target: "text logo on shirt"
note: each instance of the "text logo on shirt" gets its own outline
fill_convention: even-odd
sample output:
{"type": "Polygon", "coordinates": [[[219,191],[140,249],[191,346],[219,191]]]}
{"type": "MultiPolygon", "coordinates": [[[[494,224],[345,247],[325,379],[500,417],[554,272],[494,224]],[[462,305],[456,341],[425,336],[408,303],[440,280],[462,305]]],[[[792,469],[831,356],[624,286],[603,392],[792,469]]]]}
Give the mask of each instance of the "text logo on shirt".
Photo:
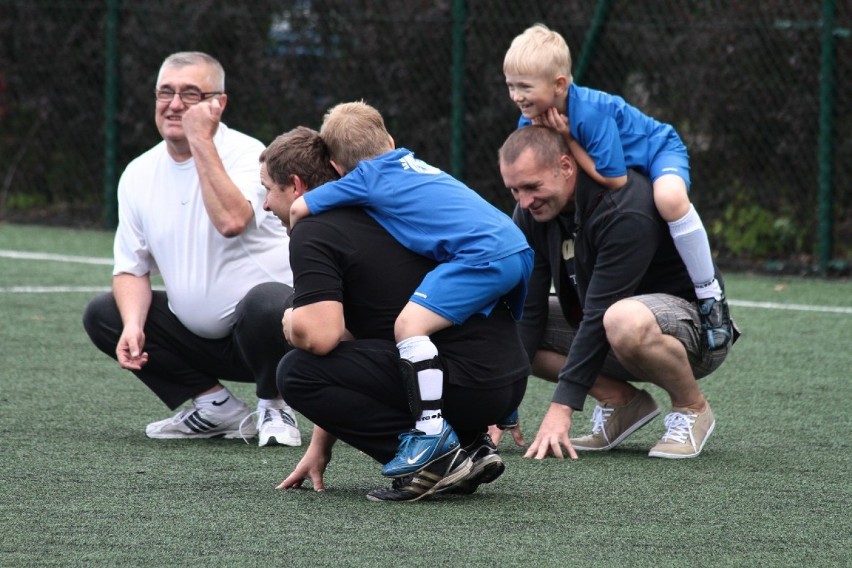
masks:
{"type": "Polygon", "coordinates": [[[431,174],[433,175],[441,173],[441,170],[430,165],[418,159],[414,158],[413,154],[408,154],[399,160],[405,170],[410,169],[423,174],[431,174]]]}

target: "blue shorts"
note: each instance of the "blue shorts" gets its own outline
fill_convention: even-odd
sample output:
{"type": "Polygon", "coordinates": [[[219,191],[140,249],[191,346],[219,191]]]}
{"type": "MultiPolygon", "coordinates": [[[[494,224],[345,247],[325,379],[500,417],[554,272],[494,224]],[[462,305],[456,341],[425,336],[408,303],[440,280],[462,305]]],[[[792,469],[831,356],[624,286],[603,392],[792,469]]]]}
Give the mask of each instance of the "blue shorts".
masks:
{"type": "Polygon", "coordinates": [[[505,301],[516,321],[521,319],[527,291],[527,285],[532,271],[534,254],[532,250],[528,248],[504,258],[477,265],[471,265],[454,262],[442,263],[426,275],[409,300],[422,306],[459,326],[475,313],[487,316],[498,302],[505,301]]]}
{"type": "Polygon", "coordinates": [[[683,179],[686,185],[687,190],[689,190],[691,183],[689,171],[690,169],[688,158],[684,147],[684,152],[662,152],[656,156],[650,165],[650,170],[649,175],[653,184],[660,176],[671,174],[677,175],[683,179]]]}

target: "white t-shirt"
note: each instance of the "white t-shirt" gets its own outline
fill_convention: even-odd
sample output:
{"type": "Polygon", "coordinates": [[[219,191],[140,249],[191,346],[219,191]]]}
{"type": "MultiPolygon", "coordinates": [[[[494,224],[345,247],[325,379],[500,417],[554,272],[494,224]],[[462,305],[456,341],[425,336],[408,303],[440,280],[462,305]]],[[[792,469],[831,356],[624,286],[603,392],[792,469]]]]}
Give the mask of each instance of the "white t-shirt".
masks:
{"type": "Polygon", "coordinates": [[[236,305],[252,287],[261,283],[275,281],[293,285],[289,260],[289,239],[278,218],[262,209],[266,191],[260,183],[258,157],[265,147],[257,140],[220,124],[214,140],[226,171],[254,208],[254,220],[241,235],[231,238],[223,237],[213,225],[204,206],[197,170],[193,159],[178,163],[170,157],[164,141],[132,161],[121,176],[118,189],[119,221],[114,244],[114,274],[127,273],[138,276],[162,274],[171,310],[190,331],[205,338],[222,338],[230,332],[236,305]]]}

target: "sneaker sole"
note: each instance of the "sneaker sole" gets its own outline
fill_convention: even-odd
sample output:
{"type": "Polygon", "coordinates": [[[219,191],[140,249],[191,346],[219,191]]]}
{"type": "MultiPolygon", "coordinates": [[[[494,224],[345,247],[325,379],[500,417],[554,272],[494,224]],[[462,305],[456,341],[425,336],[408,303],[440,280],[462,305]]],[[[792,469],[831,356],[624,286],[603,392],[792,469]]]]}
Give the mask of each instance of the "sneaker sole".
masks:
{"type": "MultiPolygon", "coordinates": [[[[434,494],[442,489],[452,485],[469,476],[473,466],[472,461],[469,457],[465,456],[465,460],[450,474],[440,479],[430,488],[422,493],[411,499],[401,500],[379,499],[368,493],[367,499],[374,502],[412,502],[417,501],[434,494]]],[[[455,452],[461,452],[463,448],[458,448],[455,452]]],[[[446,456],[450,454],[445,454],[442,458],[446,456]]]]}
{"type": "Polygon", "coordinates": [[[284,436],[277,436],[273,435],[265,440],[259,439],[258,447],[273,446],[279,446],[298,447],[302,445],[301,438],[288,437],[284,436]]]}
{"type": "Polygon", "coordinates": [[[505,464],[499,456],[495,455],[483,459],[473,465],[469,476],[452,485],[446,486],[438,491],[438,493],[449,495],[457,494],[460,495],[466,495],[473,494],[481,484],[490,483],[494,481],[504,473],[505,469],[505,464]]]}
{"type": "MultiPolygon", "coordinates": [[[[229,431],[223,432],[218,432],[193,433],[189,434],[179,433],[153,434],[146,432],[146,437],[153,439],[211,439],[215,438],[234,439],[243,438],[238,431],[229,431]]],[[[254,437],[257,434],[253,433],[246,437],[250,438],[254,437]]]]}
{"type": "Polygon", "coordinates": [[[635,423],[607,446],[597,447],[577,446],[572,441],[572,447],[578,451],[607,451],[616,447],[629,436],[650,422],[654,418],[660,414],[661,410],[659,408],[647,415],[635,423]]]}
{"type": "Polygon", "coordinates": [[[707,432],[701,446],[694,453],[688,454],[677,454],[651,450],[649,453],[649,457],[654,457],[668,459],[683,459],[697,457],[702,452],[703,448],[713,432],[715,428],[715,420],[714,420],[707,432]]]}

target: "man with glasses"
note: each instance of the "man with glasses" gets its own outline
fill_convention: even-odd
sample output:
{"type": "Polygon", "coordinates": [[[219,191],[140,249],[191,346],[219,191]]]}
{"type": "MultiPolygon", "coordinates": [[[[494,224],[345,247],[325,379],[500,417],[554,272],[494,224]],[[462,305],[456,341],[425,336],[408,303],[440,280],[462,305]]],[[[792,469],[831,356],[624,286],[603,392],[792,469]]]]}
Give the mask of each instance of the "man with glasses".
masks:
{"type": "Polygon", "coordinates": [[[180,52],[165,58],[157,77],[155,121],[163,141],[130,163],[119,181],[119,224],[114,241],[113,291],[94,298],[87,307],[82,322],[94,344],[132,372],[172,410],[191,399],[191,406],[170,418],[148,424],[145,434],[156,439],[247,438],[259,434],[259,446],[302,444],[294,413],[277,392],[275,370],[288,348],[280,328],[286,302],[292,294],[287,235],[278,218],[262,209],[266,192],[260,183],[258,158],[265,146],[259,141],[229,128],[219,120],[227,104],[222,66],[215,58],[201,52],[180,52]],[[222,379],[255,383],[258,400],[257,426],[251,418],[254,412],[220,383],[222,379]],[[161,274],[166,291],[152,291],[150,276],[161,274]]]}

